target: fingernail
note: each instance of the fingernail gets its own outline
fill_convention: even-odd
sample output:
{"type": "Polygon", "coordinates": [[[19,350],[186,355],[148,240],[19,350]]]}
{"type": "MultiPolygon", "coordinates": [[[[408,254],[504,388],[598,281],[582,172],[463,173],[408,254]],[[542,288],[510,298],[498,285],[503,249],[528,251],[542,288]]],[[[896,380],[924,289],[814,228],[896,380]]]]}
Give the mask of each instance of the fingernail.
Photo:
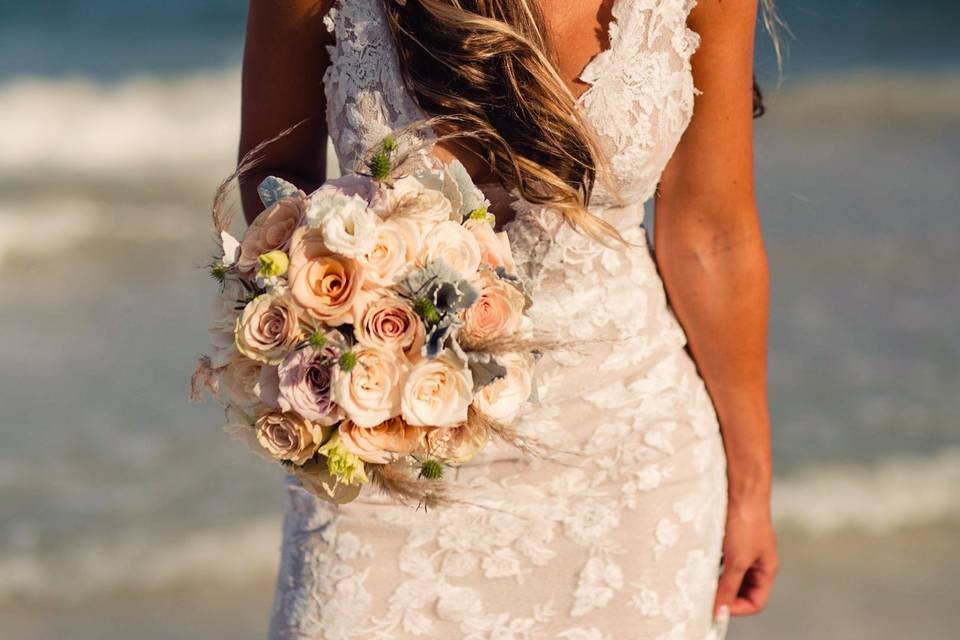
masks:
{"type": "Polygon", "coordinates": [[[721,605],[718,609],[715,618],[715,622],[726,623],[729,619],[730,615],[730,611],[728,605],[721,605]]]}

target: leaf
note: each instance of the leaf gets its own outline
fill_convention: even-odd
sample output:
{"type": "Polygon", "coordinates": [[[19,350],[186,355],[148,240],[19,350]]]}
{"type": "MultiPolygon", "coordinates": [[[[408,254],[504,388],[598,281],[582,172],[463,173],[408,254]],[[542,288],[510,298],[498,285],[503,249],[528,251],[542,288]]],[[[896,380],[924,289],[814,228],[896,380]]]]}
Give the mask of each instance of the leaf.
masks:
{"type": "Polygon", "coordinates": [[[468,365],[472,373],[474,384],[473,393],[475,394],[484,387],[506,376],[507,372],[506,368],[499,363],[496,359],[489,354],[478,354],[472,351],[469,355],[469,360],[468,365]]]}
{"type": "Polygon", "coordinates": [[[283,198],[290,197],[298,193],[297,187],[291,183],[275,176],[269,176],[263,180],[257,188],[257,191],[265,207],[268,208],[283,198]]]}

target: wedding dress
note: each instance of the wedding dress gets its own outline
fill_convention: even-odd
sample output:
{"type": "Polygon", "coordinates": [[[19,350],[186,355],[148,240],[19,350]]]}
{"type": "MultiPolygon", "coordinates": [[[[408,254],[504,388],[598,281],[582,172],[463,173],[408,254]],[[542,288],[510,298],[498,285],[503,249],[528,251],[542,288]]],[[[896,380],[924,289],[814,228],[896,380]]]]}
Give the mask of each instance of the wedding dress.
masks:
{"type": "MultiPolygon", "coordinates": [[[[538,399],[524,413],[521,429],[557,449],[577,453],[560,462],[529,457],[494,442],[470,462],[446,475],[477,505],[418,510],[365,490],[357,501],[337,508],[312,497],[293,479],[287,480],[288,502],[270,640],[430,639],[551,640],[720,639],[725,631],[712,620],[711,609],[718,576],[726,503],[725,458],[714,408],[685,345],[687,339],[667,301],[642,223],[644,207],[692,114],[695,95],[689,60],[700,39],[685,23],[695,0],[615,0],[608,47],[591,61],[580,76],[590,87],[577,102],[601,137],[621,200],[599,187],[589,204],[592,211],[615,225],[634,247],[609,249],[562,226],[551,212],[524,205],[506,228],[523,276],[533,283],[532,317],[541,330],[584,347],[547,353],[537,365],[538,399]]],[[[358,158],[390,130],[423,118],[401,81],[396,52],[379,0],[342,0],[326,19],[336,38],[325,80],[329,128],[342,169],[354,169],[358,158]]]]}

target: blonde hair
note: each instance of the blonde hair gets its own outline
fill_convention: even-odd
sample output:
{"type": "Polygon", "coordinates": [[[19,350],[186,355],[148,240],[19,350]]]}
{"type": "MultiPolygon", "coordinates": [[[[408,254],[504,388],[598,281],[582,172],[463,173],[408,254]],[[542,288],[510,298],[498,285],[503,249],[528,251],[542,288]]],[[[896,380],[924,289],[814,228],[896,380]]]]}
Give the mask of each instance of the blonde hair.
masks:
{"type": "MultiPolygon", "coordinates": [[[[597,178],[608,184],[608,172],[594,132],[577,107],[577,99],[557,72],[556,57],[546,36],[544,19],[535,0],[383,0],[390,27],[396,43],[404,80],[422,110],[438,122],[441,135],[470,137],[477,143],[469,148],[480,155],[500,183],[507,188],[516,188],[523,199],[555,209],[573,227],[597,240],[623,239],[613,226],[586,210],[597,178]]],[[[773,39],[778,65],[782,58],[778,30],[785,26],[775,11],[774,0],[761,0],[763,23],[773,39]]],[[[763,112],[762,94],[754,83],[754,114],[763,112]]]]}
{"type": "Polygon", "coordinates": [[[576,98],[557,72],[539,8],[533,0],[384,0],[388,20],[395,39],[405,81],[424,113],[440,118],[441,134],[464,133],[475,141],[470,150],[480,155],[502,186],[516,188],[523,200],[555,209],[573,227],[596,239],[621,238],[615,228],[586,209],[604,161],[592,129],[576,107],[576,98]]]}

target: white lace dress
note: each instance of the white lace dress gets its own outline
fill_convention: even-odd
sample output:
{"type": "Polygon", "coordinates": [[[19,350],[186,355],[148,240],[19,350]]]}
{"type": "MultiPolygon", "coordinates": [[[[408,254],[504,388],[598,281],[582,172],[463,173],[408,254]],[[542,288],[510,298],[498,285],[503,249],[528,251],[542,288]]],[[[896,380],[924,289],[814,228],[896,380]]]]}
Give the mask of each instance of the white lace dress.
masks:
{"type": "MultiPolygon", "coordinates": [[[[538,364],[539,401],[525,412],[522,429],[563,450],[579,452],[561,462],[525,458],[497,444],[450,475],[478,505],[421,511],[391,503],[371,490],[349,505],[335,507],[315,499],[290,479],[281,562],[270,632],[271,640],[410,639],[533,640],[719,639],[724,631],[712,622],[711,607],[717,580],[726,503],[725,458],[713,405],[686,349],[686,338],[667,302],[642,223],[643,209],[691,116],[695,91],[689,61],[699,39],[685,24],[693,0],[615,0],[609,48],[593,59],[581,76],[591,86],[578,102],[601,135],[625,206],[615,206],[603,191],[596,192],[590,208],[614,224],[636,247],[609,250],[559,225],[551,213],[526,206],[506,228],[522,271],[534,284],[533,320],[544,330],[591,345],[584,350],[548,354],[538,364]]],[[[396,56],[379,0],[343,0],[326,20],[337,38],[325,80],[330,130],[342,168],[354,168],[359,155],[390,130],[422,118],[400,79],[396,56]]]]}

